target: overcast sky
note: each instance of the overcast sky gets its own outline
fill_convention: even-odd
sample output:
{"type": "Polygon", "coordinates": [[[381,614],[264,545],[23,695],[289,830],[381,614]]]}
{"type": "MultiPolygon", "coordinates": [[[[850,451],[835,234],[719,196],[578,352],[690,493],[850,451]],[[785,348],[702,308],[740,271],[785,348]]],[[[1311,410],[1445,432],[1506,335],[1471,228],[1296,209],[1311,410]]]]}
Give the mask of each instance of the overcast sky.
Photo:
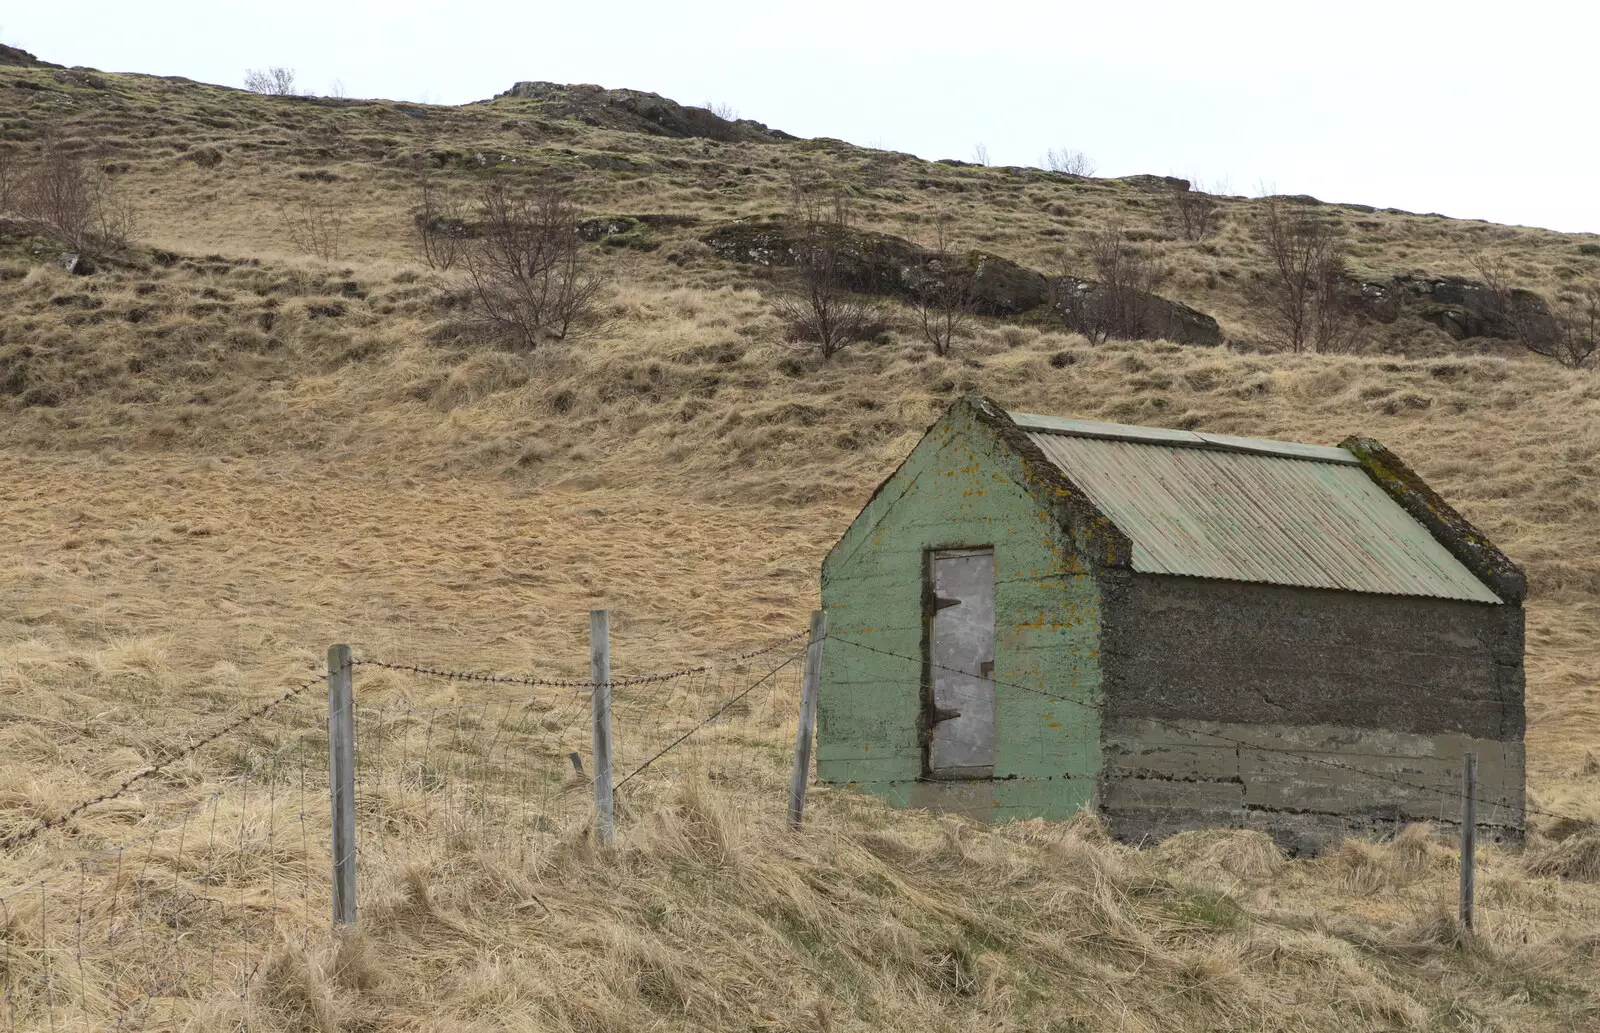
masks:
{"type": "Polygon", "coordinates": [[[347,94],[453,104],[489,97],[519,80],[591,83],[653,91],[686,103],[721,102],[748,117],[802,136],[826,136],[933,157],[971,158],[981,142],[994,164],[1040,164],[1048,147],[1085,151],[1103,175],[1176,174],[1254,195],[1259,189],[1572,231],[1600,232],[1600,88],[1595,80],[1600,7],[1589,0],[1501,2],[1180,0],[948,3],[943,0],[818,0],[783,4],[725,0],[385,3],[76,0],[17,6],[0,15],[0,39],[58,63],[239,85],[246,68],[289,65],[304,89],[327,94],[340,79],[347,94]]]}

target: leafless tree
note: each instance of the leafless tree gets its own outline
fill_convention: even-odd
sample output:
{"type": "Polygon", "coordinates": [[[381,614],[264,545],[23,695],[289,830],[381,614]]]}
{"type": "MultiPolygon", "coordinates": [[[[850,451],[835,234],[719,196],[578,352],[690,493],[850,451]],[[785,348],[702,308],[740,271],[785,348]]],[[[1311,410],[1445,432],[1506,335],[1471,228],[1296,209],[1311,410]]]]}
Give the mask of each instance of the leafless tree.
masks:
{"type": "Polygon", "coordinates": [[[90,224],[93,238],[91,250],[101,251],[126,249],[131,245],[138,229],[137,211],[126,191],[121,188],[111,173],[101,169],[91,173],[89,177],[90,207],[90,224]]]}
{"type": "Polygon", "coordinates": [[[278,66],[274,66],[263,70],[247,69],[244,79],[245,89],[255,93],[276,96],[293,96],[297,94],[295,82],[296,77],[294,69],[278,66]]]}
{"type": "Polygon", "coordinates": [[[1175,232],[1191,242],[1205,240],[1214,230],[1219,206],[1215,197],[1205,191],[1198,181],[1190,182],[1179,179],[1168,180],[1163,202],[1167,221],[1175,232]]]}
{"type": "Polygon", "coordinates": [[[1578,286],[1562,291],[1546,312],[1531,292],[1510,286],[1510,268],[1504,257],[1481,253],[1474,257],[1474,264],[1491,297],[1492,315],[1510,329],[1515,339],[1529,351],[1555,359],[1569,368],[1577,369],[1586,367],[1600,349],[1600,279],[1593,278],[1578,286]]]}
{"type": "Polygon", "coordinates": [[[1086,261],[1093,278],[1085,279],[1073,274],[1084,265],[1064,255],[1061,275],[1055,280],[1054,306],[1069,327],[1097,344],[1108,339],[1140,339],[1151,334],[1152,299],[1163,277],[1161,267],[1149,250],[1128,242],[1123,226],[1113,223],[1091,236],[1086,261]]]}
{"type": "Polygon", "coordinates": [[[702,107],[714,115],[726,121],[736,121],[739,113],[729,104],[725,102],[716,102],[709,99],[703,103],[702,107]]]}
{"type": "Polygon", "coordinates": [[[1092,177],[1096,170],[1095,164],[1084,152],[1061,148],[1052,148],[1046,151],[1045,164],[1049,171],[1083,177],[1092,177]]]}
{"type": "Polygon", "coordinates": [[[83,152],[66,144],[53,130],[47,130],[38,156],[26,164],[8,150],[0,160],[0,210],[12,211],[33,232],[80,253],[99,254],[126,248],[137,230],[136,210],[115,181],[112,173],[94,165],[83,152]]]}
{"type": "Polygon", "coordinates": [[[939,357],[950,354],[955,338],[961,333],[975,308],[975,282],[960,253],[954,248],[949,215],[942,214],[937,217],[931,246],[923,249],[911,282],[912,300],[925,339],[939,357]]]}
{"type": "Polygon", "coordinates": [[[342,78],[335,78],[330,85],[328,96],[337,99],[345,99],[348,95],[347,89],[342,78]]]}
{"type": "Polygon", "coordinates": [[[1356,328],[1355,313],[1345,294],[1346,267],[1345,248],[1336,225],[1309,206],[1289,204],[1268,196],[1257,229],[1257,237],[1271,264],[1264,300],[1269,313],[1270,332],[1280,345],[1291,351],[1332,352],[1348,346],[1356,328]]]}
{"type": "Polygon", "coordinates": [[[80,143],[62,138],[55,125],[45,125],[38,154],[30,155],[0,142],[0,215],[14,219],[25,231],[82,254],[99,256],[128,247],[137,230],[137,212],[127,193],[117,184],[115,166],[98,164],[80,143]]]}
{"type": "Polygon", "coordinates": [[[973,157],[976,164],[987,167],[990,163],[990,153],[985,143],[979,142],[974,146],[973,157]]]}
{"type": "Polygon", "coordinates": [[[92,236],[92,193],[88,166],[80,154],[68,149],[53,132],[46,132],[39,156],[26,173],[20,186],[19,209],[25,221],[38,231],[75,250],[89,250],[92,236]]]}
{"type": "Polygon", "coordinates": [[[460,255],[475,317],[511,342],[518,349],[533,350],[546,340],[570,340],[598,330],[597,302],[606,285],[604,277],[592,267],[578,234],[579,210],[557,186],[540,186],[525,194],[517,192],[501,177],[484,184],[476,203],[477,236],[464,241],[460,255]]]}
{"type": "Polygon", "coordinates": [[[295,205],[280,207],[280,220],[292,244],[303,254],[330,262],[335,261],[341,256],[343,249],[345,222],[344,208],[338,201],[316,198],[304,198],[295,205]]]}
{"type": "Polygon", "coordinates": [[[1585,368],[1600,349],[1600,280],[1592,279],[1569,295],[1558,298],[1556,321],[1558,331],[1555,346],[1556,358],[1571,369],[1585,368]]]}
{"type": "Polygon", "coordinates": [[[849,248],[853,236],[854,206],[850,194],[842,189],[820,190],[796,178],[791,187],[791,218],[795,225],[794,267],[776,280],[772,295],[777,312],[792,325],[795,338],[813,343],[825,360],[866,335],[876,311],[869,302],[851,289],[849,248]]]}
{"type": "Polygon", "coordinates": [[[419,202],[413,217],[414,242],[417,253],[430,268],[443,271],[451,269],[458,261],[467,243],[467,229],[464,210],[459,199],[425,170],[418,186],[419,202]]]}

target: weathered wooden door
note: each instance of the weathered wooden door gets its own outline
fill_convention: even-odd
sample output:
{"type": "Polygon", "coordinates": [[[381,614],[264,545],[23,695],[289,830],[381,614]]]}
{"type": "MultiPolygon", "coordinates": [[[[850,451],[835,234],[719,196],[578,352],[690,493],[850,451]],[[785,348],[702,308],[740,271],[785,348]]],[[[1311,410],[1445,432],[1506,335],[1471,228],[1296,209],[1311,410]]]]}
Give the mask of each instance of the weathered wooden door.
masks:
{"type": "Polygon", "coordinates": [[[931,694],[930,734],[927,765],[931,777],[947,779],[992,778],[996,755],[994,663],[995,632],[994,559],[993,549],[967,549],[934,552],[931,562],[933,611],[929,642],[931,694]]]}

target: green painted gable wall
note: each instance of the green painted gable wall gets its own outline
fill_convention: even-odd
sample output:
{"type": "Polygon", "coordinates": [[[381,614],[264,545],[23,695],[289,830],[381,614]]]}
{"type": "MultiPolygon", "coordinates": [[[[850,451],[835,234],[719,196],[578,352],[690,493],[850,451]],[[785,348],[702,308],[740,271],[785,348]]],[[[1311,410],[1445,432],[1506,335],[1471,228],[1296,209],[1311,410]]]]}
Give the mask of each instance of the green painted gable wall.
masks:
{"type": "Polygon", "coordinates": [[[1067,816],[1093,801],[1100,759],[1098,642],[1100,630],[1099,594],[1094,580],[1078,561],[1066,532],[1025,486],[1022,465],[991,431],[960,404],[933,427],[891,479],[880,489],[823,563],[821,592],[829,623],[818,708],[817,775],[821,781],[847,784],[899,804],[961,811],[983,820],[1067,816]],[[960,783],[918,782],[923,767],[919,723],[922,703],[924,630],[923,589],[929,549],[993,546],[996,560],[996,676],[997,686],[997,760],[994,780],[960,783]]]}

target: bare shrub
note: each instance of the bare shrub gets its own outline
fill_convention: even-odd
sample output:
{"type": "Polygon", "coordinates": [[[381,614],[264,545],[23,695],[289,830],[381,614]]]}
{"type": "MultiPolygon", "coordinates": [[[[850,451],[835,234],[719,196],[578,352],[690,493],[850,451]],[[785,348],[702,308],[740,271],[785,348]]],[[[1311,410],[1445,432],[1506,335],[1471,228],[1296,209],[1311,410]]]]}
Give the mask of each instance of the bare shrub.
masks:
{"type": "Polygon", "coordinates": [[[88,166],[81,156],[66,149],[53,133],[47,133],[39,156],[25,175],[20,191],[19,210],[32,228],[73,249],[86,250],[90,239],[92,194],[88,166]]]}
{"type": "Polygon", "coordinates": [[[443,271],[451,269],[459,260],[467,242],[467,228],[462,204],[447,188],[425,174],[419,183],[417,207],[413,215],[414,246],[418,255],[430,268],[443,271]]]}
{"type": "Polygon", "coordinates": [[[738,112],[729,104],[725,102],[716,102],[708,99],[701,105],[705,110],[726,121],[738,121],[738,112]]]}
{"type": "Polygon", "coordinates": [[[336,260],[342,255],[345,224],[344,206],[334,200],[307,198],[292,206],[285,206],[280,209],[280,219],[286,233],[294,247],[305,255],[331,262],[336,260]]]}
{"type": "Polygon", "coordinates": [[[1600,348],[1600,280],[1592,280],[1576,290],[1559,294],[1554,312],[1557,333],[1552,345],[1553,356],[1567,366],[1575,369],[1585,367],[1600,348]]]}
{"type": "Polygon", "coordinates": [[[30,163],[23,163],[8,152],[0,162],[0,176],[4,198],[0,210],[14,211],[29,231],[51,239],[65,247],[85,254],[100,254],[128,247],[137,229],[136,211],[125,193],[117,186],[112,173],[97,167],[80,151],[67,147],[53,131],[46,132],[39,156],[30,163]]]}
{"type": "Polygon", "coordinates": [[[297,96],[296,83],[296,75],[294,69],[278,66],[274,66],[263,70],[247,70],[244,77],[245,88],[252,92],[264,95],[279,96],[297,96]]]}
{"type": "Polygon", "coordinates": [[[1096,170],[1096,166],[1086,153],[1066,148],[1052,148],[1046,151],[1045,166],[1049,171],[1083,177],[1092,177],[1096,170]]]}
{"type": "Polygon", "coordinates": [[[973,158],[975,163],[982,166],[990,166],[990,153],[985,143],[980,142],[974,145],[973,154],[973,158]]]}
{"type": "Polygon", "coordinates": [[[131,199],[110,173],[100,170],[91,174],[89,179],[90,197],[90,222],[94,238],[92,250],[119,250],[129,248],[138,231],[138,215],[131,199]]]}
{"type": "Polygon", "coordinates": [[[1271,271],[1263,296],[1268,312],[1268,331],[1277,344],[1291,351],[1333,352],[1350,344],[1356,328],[1355,311],[1346,298],[1346,251],[1337,225],[1308,206],[1288,204],[1269,197],[1263,201],[1264,210],[1256,229],[1257,240],[1269,258],[1271,271]]]}
{"type": "Polygon", "coordinates": [[[966,267],[962,255],[954,249],[950,228],[951,216],[942,213],[935,221],[934,236],[930,246],[923,250],[911,283],[912,301],[924,337],[938,356],[950,354],[955,338],[963,331],[975,308],[975,279],[966,267]]]}
{"type": "Polygon", "coordinates": [[[1215,228],[1219,205],[1216,198],[1207,193],[1198,181],[1191,184],[1182,180],[1169,180],[1163,200],[1165,215],[1170,228],[1184,239],[1191,241],[1201,241],[1209,237],[1215,228]]]}
{"type": "Polygon", "coordinates": [[[1064,256],[1062,272],[1054,283],[1054,306],[1069,328],[1098,344],[1109,339],[1141,339],[1150,333],[1152,295],[1165,276],[1151,250],[1129,242],[1122,226],[1114,223],[1097,232],[1090,238],[1087,265],[1093,280],[1081,279],[1073,274],[1076,264],[1064,256]]]}
{"type": "Polygon", "coordinates": [[[13,150],[5,146],[0,146],[0,216],[12,213],[18,198],[21,166],[13,150]]]}
{"type": "Polygon", "coordinates": [[[1474,257],[1474,266],[1490,293],[1493,318],[1509,328],[1516,341],[1533,353],[1553,358],[1569,368],[1578,369],[1590,364],[1600,346],[1600,278],[1561,291],[1546,312],[1532,292],[1510,286],[1510,269],[1504,257],[1481,253],[1474,257]]]}
{"type": "Polygon", "coordinates": [[[458,258],[465,269],[472,314],[520,349],[532,350],[545,340],[570,340],[598,331],[597,302],[607,280],[593,268],[578,236],[579,211],[562,190],[554,186],[539,186],[526,195],[514,192],[504,179],[496,178],[483,186],[476,204],[477,237],[463,240],[458,258]]]}
{"type": "Polygon", "coordinates": [[[850,266],[848,251],[854,219],[854,204],[850,194],[843,189],[819,190],[797,179],[792,182],[791,212],[797,231],[794,268],[777,279],[772,295],[777,312],[791,325],[795,338],[815,344],[825,360],[853,342],[862,339],[874,325],[875,310],[871,303],[850,289],[846,274],[850,266]]]}

